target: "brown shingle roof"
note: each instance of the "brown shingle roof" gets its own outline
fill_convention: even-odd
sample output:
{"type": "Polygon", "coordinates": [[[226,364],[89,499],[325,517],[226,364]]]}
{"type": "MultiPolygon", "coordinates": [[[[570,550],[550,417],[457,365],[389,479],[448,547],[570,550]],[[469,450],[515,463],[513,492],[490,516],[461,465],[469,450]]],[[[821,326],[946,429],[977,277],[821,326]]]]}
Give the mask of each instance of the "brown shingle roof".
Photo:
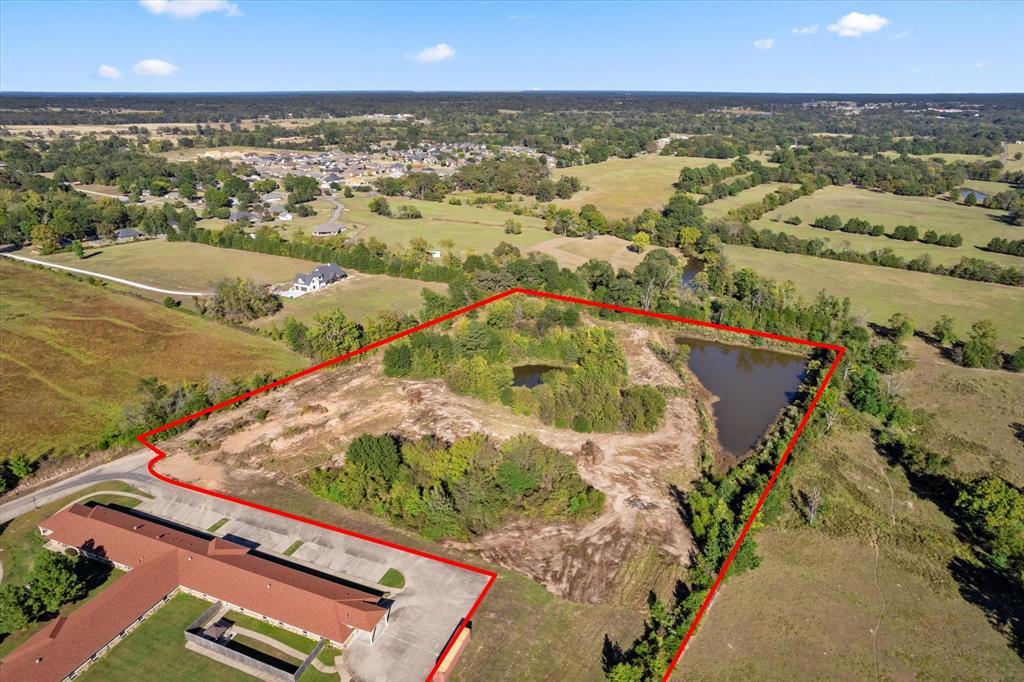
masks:
{"type": "Polygon", "coordinates": [[[218,538],[210,540],[106,507],[73,505],[40,524],[51,533],[47,537],[131,567],[132,571],[65,618],[57,619],[0,662],[0,669],[5,679],[34,680],[59,680],[79,666],[147,610],[180,585],[337,642],[344,642],[355,628],[371,631],[386,614],[376,595],[251,554],[247,547],[218,538]]]}

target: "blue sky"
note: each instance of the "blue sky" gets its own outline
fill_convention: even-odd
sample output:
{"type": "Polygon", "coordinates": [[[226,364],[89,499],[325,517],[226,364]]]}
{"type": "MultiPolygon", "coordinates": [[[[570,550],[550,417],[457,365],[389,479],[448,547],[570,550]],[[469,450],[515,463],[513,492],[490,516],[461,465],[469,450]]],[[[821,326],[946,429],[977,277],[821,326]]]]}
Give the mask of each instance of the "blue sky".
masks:
{"type": "Polygon", "coordinates": [[[543,3],[427,3],[258,2],[242,0],[79,2],[1,0],[0,5],[0,91],[151,92],[346,90],[523,90],[540,89],[807,92],[1024,92],[1024,2],[929,2],[543,3]]]}

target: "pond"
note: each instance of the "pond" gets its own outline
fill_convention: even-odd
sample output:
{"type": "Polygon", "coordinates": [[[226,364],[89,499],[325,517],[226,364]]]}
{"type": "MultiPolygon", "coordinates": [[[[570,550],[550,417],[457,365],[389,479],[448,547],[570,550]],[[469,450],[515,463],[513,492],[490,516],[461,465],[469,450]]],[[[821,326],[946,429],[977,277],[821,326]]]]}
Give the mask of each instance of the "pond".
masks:
{"type": "Polygon", "coordinates": [[[543,373],[561,368],[556,366],[539,364],[527,364],[513,367],[513,386],[532,388],[543,383],[542,378],[543,373]]]}
{"type": "Polygon", "coordinates": [[[703,262],[694,258],[688,258],[680,277],[680,285],[684,288],[691,288],[695,278],[703,269],[703,262]]]}
{"type": "Polygon", "coordinates": [[[704,387],[718,398],[712,407],[721,446],[730,455],[741,458],[755,445],[783,408],[794,396],[803,379],[806,361],[804,357],[770,350],[728,345],[707,340],[686,338],[681,340],[691,348],[687,364],[704,387]]]}

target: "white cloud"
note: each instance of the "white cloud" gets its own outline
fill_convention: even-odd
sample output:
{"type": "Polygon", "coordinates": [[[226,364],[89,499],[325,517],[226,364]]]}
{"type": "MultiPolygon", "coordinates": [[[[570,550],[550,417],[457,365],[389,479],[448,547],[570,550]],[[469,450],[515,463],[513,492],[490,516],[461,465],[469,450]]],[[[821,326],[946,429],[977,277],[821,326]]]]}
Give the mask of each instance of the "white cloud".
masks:
{"type": "Polygon", "coordinates": [[[793,34],[801,35],[805,35],[812,34],[816,33],[819,27],[816,23],[815,25],[811,25],[803,27],[796,27],[791,30],[793,34]]]}
{"type": "Polygon", "coordinates": [[[837,33],[840,37],[858,37],[866,33],[876,32],[889,24],[890,20],[875,14],[868,15],[857,12],[851,12],[840,19],[834,24],[827,26],[828,31],[837,33]]]}
{"type": "Polygon", "coordinates": [[[177,71],[178,67],[171,63],[157,59],[146,59],[137,63],[133,68],[133,73],[142,76],[149,76],[164,77],[169,76],[177,71]]]}
{"type": "Polygon", "coordinates": [[[754,48],[765,51],[770,50],[774,47],[774,40],[769,38],[767,39],[763,39],[755,40],[753,43],[754,48]]]}
{"type": "Polygon", "coordinates": [[[233,17],[242,15],[240,10],[236,4],[227,0],[139,0],[140,5],[153,14],[160,15],[165,15],[175,18],[194,18],[206,13],[217,12],[233,17]]]}
{"type": "Polygon", "coordinates": [[[411,56],[413,59],[422,63],[429,63],[438,62],[454,58],[456,53],[452,47],[444,43],[440,43],[434,46],[426,48],[411,56]]]}
{"type": "Polygon", "coordinates": [[[985,66],[984,62],[979,61],[976,61],[972,63],[975,68],[982,68],[985,66]]]}
{"type": "Polygon", "coordinates": [[[97,76],[107,79],[119,79],[122,75],[121,71],[115,67],[104,64],[99,67],[97,71],[97,76]]]}
{"type": "Polygon", "coordinates": [[[907,31],[903,31],[895,34],[889,37],[888,40],[892,41],[899,40],[908,36],[912,33],[908,29],[907,31]]]}

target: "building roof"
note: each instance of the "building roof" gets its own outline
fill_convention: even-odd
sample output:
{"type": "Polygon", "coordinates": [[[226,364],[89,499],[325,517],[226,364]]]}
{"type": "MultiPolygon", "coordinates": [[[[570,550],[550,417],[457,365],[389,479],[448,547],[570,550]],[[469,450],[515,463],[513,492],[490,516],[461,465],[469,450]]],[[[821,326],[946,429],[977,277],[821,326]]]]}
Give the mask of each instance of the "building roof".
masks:
{"type": "Polygon", "coordinates": [[[121,228],[123,229],[116,230],[114,234],[116,238],[130,238],[135,237],[142,236],[143,233],[138,230],[134,228],[121,228]]]}
{"type": "Polygon", "coordinates": [[[59,512],[40,525],[49,532],[48,538],[132,568],[130,572],[65,618],[55,620],[0,662],[0,675],[5,679],[32,680],[59,680],[79,666],[179,585],[339,643],[346,641],[354,629],[372,631],[387,611],[376,595],[312,573],[256,555],[245,546],[219,538],[209,539],[103,506],[89,507],[77,504],[59,512]]]}
{"type": "Polygon", "coordinates": [[[345,229],[343,226],[336,224],[324,224],[314,228],[312,231],[312,235],[336,235],[341,233],[345,229]]]}
{"type": "Polygon", "coordinates": [[[320,277],[327,282],[331,282],[347,277],[347,273],[337,265],[333,263],[329,263],[317,266],[311,274],[320,277]]]}

